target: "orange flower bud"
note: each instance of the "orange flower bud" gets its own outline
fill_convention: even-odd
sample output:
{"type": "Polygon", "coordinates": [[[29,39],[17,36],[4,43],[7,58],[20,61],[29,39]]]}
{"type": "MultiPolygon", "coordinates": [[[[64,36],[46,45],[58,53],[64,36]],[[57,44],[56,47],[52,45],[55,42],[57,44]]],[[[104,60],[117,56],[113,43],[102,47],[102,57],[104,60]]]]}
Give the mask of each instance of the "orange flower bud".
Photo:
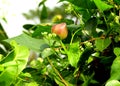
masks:
{"type": "Polygon", "coordinates": [[[52,33],[54,33],[58,35],[61,39],[65,39],[66,38],[68,34],[68,30],[66,24],[67,23],[62,23],[54,25],[51,29],[52,33]]]}

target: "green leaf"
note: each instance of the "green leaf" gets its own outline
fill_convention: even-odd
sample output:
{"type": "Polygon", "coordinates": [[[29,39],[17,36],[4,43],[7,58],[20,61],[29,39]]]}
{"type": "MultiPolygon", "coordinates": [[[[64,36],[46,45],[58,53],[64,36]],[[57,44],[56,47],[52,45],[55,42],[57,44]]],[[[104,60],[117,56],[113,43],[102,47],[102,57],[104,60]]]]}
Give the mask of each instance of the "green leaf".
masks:
{"type": "Polygon", "coordinates": [[[39,50],[44,49],[43,46],[44,44],[45,46],[45,44],[44,40],[40,39],[33,38],[25,34],[22,34],[16,37],[5,40],[6,42],[10,42],[10,41],[14,40],[21,45],[28,47],[28,48],[36,51],[41,51],[39,50]]]}
{"type": "Polygon", "coordinates": [[[115,49],[114,47],[114,53],[117,57],[120,56],[120,48],[116,47],[115,49]]]}
{"type": "Polygon", "coordinates": [[[113,0],[114,2],[120,5],[120,0],[113,0]]]}
{"type": "Polygon", "coordinates": [[[99,10],[103,11],[113,8],[113,6],[111,5],[106,4],[104,1],[98,0],[94,0],[95,5],[96,5],[99,10]]]}
{"type": "Polygon", "coordinates": [[[95,41],[95,45],[98,50],[102,52],[102,51],[108,47],[111,43],[111,39],[107,38],[105,39],[96,39],[95,41]]]}
{"type": "Polygon", "coordinates": [[[39,7],[44,4],[47,0],[43,0],[39,3],[38,7],[39,5],[39,7]]]}
{"type": "Polygon", "coordinates": [[[115,58],[111,67],[111,71],[109,81],[112,80],[120,80],[120,64],[119,66],[120,62],[120,56],[119,56],[115,58]]]}
{"type": "Polygon", "coordinates": [[[44,3],[43,5],[40,18],[42,20],[46,19],[48,17],[47,8],[44,3]]]}
{"type": "Polygon", "coordinates": [[[69,47],[68,52],[67,50],[68,60],[69,62],[72,66],[77,67],[77,64],[79,60],[81,53],[79,46],[79,42],[75,42],[77,43],[72,43],[69,47]]]}
{"type": "MultiPolygon", "coordinates": [[[[32,37],[38,37],[36,36],[42,37],[42,35],[43,37],[42,32],[46,32],[51,33],[51,29],[52,25],[37,25],[35,30],[32,35],[32,37]]],[[[72,31],[80,27],[79,25],[67,25],[68,30],[72,31]]],[[[29,25],[24,25],[26,26],[26,30],[28,26],[29,28],[29,25]]]]}
{"type": "Polygon", "coordinates": [[[93,0],[59,0],[59,2],[66,1],[67,1],[79,7],[87,9],[92,9],[96,8],[95,4],[94,4],[93,0]]]}
{"type": "Polygon", "coordinates": [[[93,17],[94,18],[90,18],[85,24],[85,28],[88,32],[88,35],[92,35],[91,36],[96,34],[97,33],[96,30],[97,22],[97,18],[93,17]]]}
{"type": "Polygon", "coordinates": [[[110,80],[112,81],[108,81],[105,86],[120,86],[120,82],[117,80],[110,80]]]}
{"type": "Polygon", "coordinates": [[[57,77],[56,75],[54,79],[56,83],[60,86],[65,86],[63,82],[62,82],[58,76],[57,77]]]}
{"type": "Polygon", "coordinates": [[[79,70],[82,71],[84,70],[84,65],[85,67],[86,62],[89,58],[93,52],[93,48],[91,47],[86,47],[84,51],[82,53],[78,62],[77,67],[79,67],[79,70]]]}
{"type": "Polygon", "coordinates": [[[32,37],[40,36],[41,37],[42,36],[42,32],[46,32],[50,33],[51,31],[51,26],[49,26],[45,25],[47,26],[37,25],[37,27],[33,34],[32,33],[32,37]]]}
{"type": "Polygon", "coordinates": [[[4,30],[4,29],[1,23],[0,24],[0,41],[8,38],[8,37],[5,31],[4,30]]]}
{"type": "Polygon", "coordinates": [[[64,22],[68,25],[74,24],[74,21],[71,19],[63,19],[55,21],[55,23],[63,23],[64,22]]]}
{"type": "MultiPolygon", "coordinates": [[[[56,83],[60,86],[65,86],[65,85],[62,81],[58,76],[57,77],[56,75],[54,79],[56,83]]],[[[68,85],[69,86],[74,86],[74,85],[70,83],[66,80],[66,81],[68,85]]]]}
{"type": "Polygon", "coordinates": [[[43,58],[44,56],[44,58],[49,56],[53,54],[55,52],[50,48],[46,48],[46,50],[45,48],[41,54],[43,58]]]}
{"type": "Polygon", "coordinates": [[[25,86],[40,86],[36,83],[38,82],[29,82],[31,83],[26,83],[25,86]]]}
{"type": "Polygon", "coordinates": [[[5,68],[3,72],[1,72],[0,76],[0,80],[1,86],[10,86],[22,71],[25,67],[26,67],[29,55],[29,51],[28,48],[27,48],[23,46],[17,45],[18,44],[14,41],[12,41],[11,44],[14,48],[14,51],[9,54],[14,54],[12,55],[7,55],[5,58],[10,60],[3,60],[1,63],[1,65],[5,68]],[[9,58],[13,58],[14,59],[9,59],[9,58]]]}
{"type": "Polygon", "coordinates": [[[31,24],[27,24],[23,25],[23,28],[27,30],[31,30],[32,29],[33,30],[37,27],[35,25],[31,24]]]}

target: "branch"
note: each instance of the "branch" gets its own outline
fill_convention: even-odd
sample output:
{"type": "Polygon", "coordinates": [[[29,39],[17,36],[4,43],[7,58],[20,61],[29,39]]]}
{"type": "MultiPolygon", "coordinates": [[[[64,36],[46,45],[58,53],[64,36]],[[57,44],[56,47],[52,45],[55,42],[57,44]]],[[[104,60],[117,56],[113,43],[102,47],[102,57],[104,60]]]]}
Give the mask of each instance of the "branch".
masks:
{"type": "Polygon", "coordinates": [[[67,82],[66,82],[60,74],[59,72],[54,66],[48,56],[47,59],[50,64],[54,70],[55,72],[60,78],[65,86],[68,86],[67,82]]]}

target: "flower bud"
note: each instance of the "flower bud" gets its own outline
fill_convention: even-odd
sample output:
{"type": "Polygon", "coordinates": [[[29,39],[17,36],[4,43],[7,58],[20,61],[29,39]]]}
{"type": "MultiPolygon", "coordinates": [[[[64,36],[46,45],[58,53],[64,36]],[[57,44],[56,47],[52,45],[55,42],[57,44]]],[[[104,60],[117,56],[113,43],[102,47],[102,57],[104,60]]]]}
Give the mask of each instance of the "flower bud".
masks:
{"type": "Polygon", "coordinates": [[[66,24],[67,23],[62,23],[54,25],[51,29],[52,33],[54,33],[58,35],[61,39],[65,39],[66,38],[68,34],[68,30],[66,24]]]}

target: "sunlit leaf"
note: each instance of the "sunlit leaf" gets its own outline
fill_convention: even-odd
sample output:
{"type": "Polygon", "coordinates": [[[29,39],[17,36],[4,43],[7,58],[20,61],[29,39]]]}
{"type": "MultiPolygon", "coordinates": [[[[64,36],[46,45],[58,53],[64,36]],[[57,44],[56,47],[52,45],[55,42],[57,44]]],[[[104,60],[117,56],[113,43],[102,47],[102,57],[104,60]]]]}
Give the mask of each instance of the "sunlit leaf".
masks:
{"type": "Polygon", "coordinates": [[[12,55],[7,55],[6,58],[7,59],[8,57],[9,60],[4,60],[1,62],[1,66],[2,64],[4,68],[5,68],[3,72],[1,72],[0,76],[0,80],[1,86],[10,86],[22,71],[25,67],[26,67],[29,55],[29,51],[28,48],[27,48],[23,46],[18,45],[15,41],[12,41],[11,44],[14,48],[14,51],[9,54],[14,54],[12,55]],[[14,58],[13,59],[9,59],[10,58],[14,58]],[[13,56],[15,57],[10,57],[13,56]]]}
{"type": "Polygon", "coordinates": [[[106,4],[104,1],[98,0],[93,0],[98,9],[101,9],[99,10],[103,11],[113,8],[113,6],[111,5],[106,4]]]}
{"type": "Polygon", "coordinates": [[[110,80],[112,81],[108,81],[105,86],[120,86],[120,82],[117,80],[110,80]]]}
{"type": "Polygon", "coordinates": [[[96,39],[95,41],[95,45],[98,50],[102,52],[102,51],[108,47],[111,43],[111,39],[107,38],[105,39],[96,39]]]}
{"type": "Polygon", "coordinates": [[[109,80],[120,80],[120,64],[119,66],[120,62],[120,56],[119,56],[115,58],[113,62],[111,67],[111,71],[109,80]]]}
{"type": "Polygon", "coordinates": [[[68,60],[69,62],[72,66],[77,67],[77,64],[79,60],[81,53],[79,46],[79,42],[75,42],[77,43],[72,43],[70,46],[68,52],[67,50],[68,60]]]}
{"type": "Polygon", "coordinates": [[[115,49],[114,47],[114,53],[117,57],[120,56],[120,48],[116,47],[115,49]]]}
{"type": "Polygon", "coordinates": [[[36,83],[38,82],[29,82],[31,83],[26,83],[25,86],[40,86],[36,83]]]}
{"type": "Polygon", "coordinates": [[[67,85],[64,84],[61,79],[57,76],[54,78],[56,83],[60,86],[68,86],[66,85],[70,86],[74,86],[74,85],[68,82],[67,81],[66,79],[67,85]]]}
{"type": "Polygon", "coordinates": [[[58,76],[57,75],[54,79],[56,83],[60,86],[64,86],[64,83],[62,82],[58,76]]]}

